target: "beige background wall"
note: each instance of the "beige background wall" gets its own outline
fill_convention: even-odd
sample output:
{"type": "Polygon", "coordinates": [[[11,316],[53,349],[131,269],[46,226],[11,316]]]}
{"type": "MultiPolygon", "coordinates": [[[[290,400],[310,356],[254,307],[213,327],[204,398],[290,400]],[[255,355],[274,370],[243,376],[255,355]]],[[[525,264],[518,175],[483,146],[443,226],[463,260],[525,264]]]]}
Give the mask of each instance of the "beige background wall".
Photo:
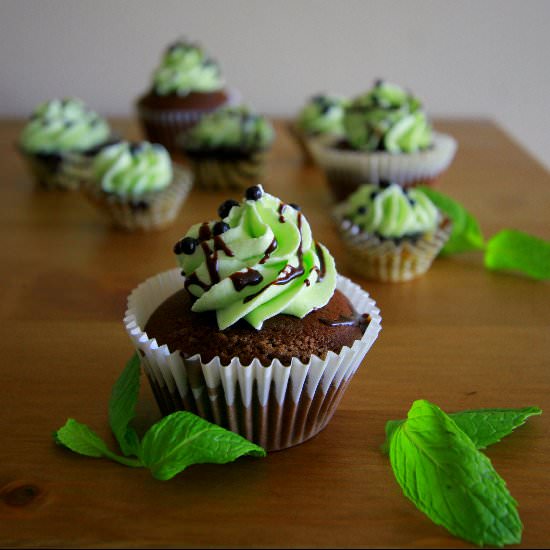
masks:
{"type": "Polygon", "coordinates": [[[58,96],[77,95],[105,115],[131,115],[135,97],[148,87],[149,77],[165,46],[180,36],[201,42],[220,63],[228,83],[239,89],[248,104],[270,115],[293,115],[309,95],[326,90],[350,96],[361,93],[379,76],[406,86],[420,96],[431,115],[492,117],[550,170],[550,0],[429,1],[425,0],[0,0],[0,116],[26,116],[38,102],[58,96]]]}

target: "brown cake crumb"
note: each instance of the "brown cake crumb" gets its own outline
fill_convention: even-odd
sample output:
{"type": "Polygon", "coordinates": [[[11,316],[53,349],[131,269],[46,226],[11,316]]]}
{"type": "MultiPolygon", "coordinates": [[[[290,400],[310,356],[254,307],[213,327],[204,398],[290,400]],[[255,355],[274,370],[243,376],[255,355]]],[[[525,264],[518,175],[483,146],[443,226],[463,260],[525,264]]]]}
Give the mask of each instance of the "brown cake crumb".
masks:
{"type": "Polygon", "coordinates": [[[343,346],[352,346],[354,341],[361,338],[369,321],[357,314],[345,296],[337,289],[327,305],[310,313],[302,319],[288,315],[278,315],[265,321],[261,330],[256,330],[243,319],[221,332],[218,328],[214,312],[195,313],[191,311],[192,299],[186,291],[182,289],[167,299],[154,311],[145,327],[145,331],[150,338],[155,338],[160,346],[166,344],[171,351],[180,350],[184,356],[189,357],[198,353],[204,363],[216,356],[220,357],[222,364],[227,365],[233,357],[239,357],[242,364],[248,364],[257,357],[263,365],[269,365],[273,359],[278,358],[283,364],[288,365],[293,357],[298,357],[302,362],[307,362],[312,354],[324,358],[329,351],[339,352],[343,346]]]}

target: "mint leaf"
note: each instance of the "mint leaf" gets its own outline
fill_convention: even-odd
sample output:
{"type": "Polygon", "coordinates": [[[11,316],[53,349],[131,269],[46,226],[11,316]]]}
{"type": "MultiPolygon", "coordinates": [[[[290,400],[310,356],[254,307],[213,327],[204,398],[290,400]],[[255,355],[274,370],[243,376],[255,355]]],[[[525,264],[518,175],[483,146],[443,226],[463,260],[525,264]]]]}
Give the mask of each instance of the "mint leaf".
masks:
{"type": "MultiPolygon", "coordinates": [[[[528,417],[541,414],[542,410],[537,407],[526,407],[518,409],[504,408],[469,410],[448,414],[452,418],[460,429],[470,438],[477,449],[483,449],[499,441],[504,437],[508,435],[516,428],[524,424],[528,417]]],[[[383,453],[388,454],[391,438],[395,431],[405,420],[390,420],[385,424],[386,439],[381,448],[383,453]]]]}
{"type": "Polygon", "coordinates": [[[425,193],[438,209],[445,213],[452,221],[452,231],[449,239],[441,251],[442,254],[451,254],[475,250],[482,250],[484,247],[484,239],[478,221],[459,203],[448,196],[429,187],[423,186],[420,189],[425,193]]]}
{"type": "Polygon", "coordinates": [[[535,279],[544,280],[550,279],[550,242],[517,230],[505,229],[495,235],[488,241],[484,259],[487,269],[518,271],[535,279]]]}
{"type": "Polygon", "coordinates": [[[168,480],[192,464],[205,463],[216,463],[221,464],[233,461],[243,455],[265,456],[266,452],[260,447],[240,436],[205,420],[188,412],[178,411],[164,418],[151,427],[145,435],[142,441],[140,457],[144,465],[149,467],[154,477],[161,480],[168,480]]]}
{"type": "Polygon", "coordinates": [[[95,458],[106,457],[128,466],[141,466],[140,462],[134,459],[128,459],[117,455],[109,450],[105,442],[92,430],[87,425],[80,423],[73,419],[68,419],[64,426],[54,433],[54,438],[57,444],[64,446],[75,452],[86,456],[95,458]]]}
{"type": "Polygon", "coordinates": [[[517,504],[507,489],[504,481],[493,468],[489,459],[477,450],[470,439],[449,416],[436,406],[424,400],[414,402],[404,423],[396,427],[390,445],[390,459],[394,474],[405,495],[436,524],[441,525],[454,535],[479,545],[490,545],[499,546],[521,542],[522,525],[517,510],[517,504]]]}
{"type": "Polygon", "coordinates": [[[140,385],[140,361],[136,352],[127,363],[125,368],[113,387],[109,404],[109,424],[117,440],[124,455],[137,455],[139,451],[139,439],[134,429],[128,425],[135,416],[135,409],[138,398],[140,385]]]}

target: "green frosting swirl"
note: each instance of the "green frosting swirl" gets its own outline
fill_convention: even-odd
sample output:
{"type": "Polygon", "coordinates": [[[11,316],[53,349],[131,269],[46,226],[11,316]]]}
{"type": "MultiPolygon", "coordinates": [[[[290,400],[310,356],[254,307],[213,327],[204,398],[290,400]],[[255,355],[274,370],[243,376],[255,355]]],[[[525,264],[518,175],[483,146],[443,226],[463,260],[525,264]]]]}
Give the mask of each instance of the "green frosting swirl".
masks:
{"type": "Polygon", "coordinates": [[[184,148],[191,151],[212,150],[223,149],[227,150],[252,151],[267,149],[271,144],[274,138],[274,129],[266,117],[252,112],[245,106],[238,107],[222,107],[204,116],[184,135],[182,140],[184,148]]]}
{"type": "Polygon", "coordinates": [[[121,142],[104,148],[94,159],[92,168],[95,181],[100,182],[103,190],[109,193],[114,193],[118,195],[135,197],[148,192],[161,190],[169,185],[172,181],[173,171],[171,159],[166,149],[162,145],[145,142],[134,144],[126,142],[121,142]]]}
{"type": "Polygon", "coordinates": [[[199,312],[215,310],[219,329],[224,329],[243,319],[259,330],[264,321],[278,314],[287,314],[302,318],[308,313],[325,305],[333,295],[336,283],[336,271],[333,258],[325,247],[313,240],[309,223],[299,210],[264,192],[260,185],[251,189],[260,191],[261,197],[256,200],[246,200],[233,206],[222,222],[207,222],[192,226],[184,239],[176,244],[175,250],[180,265],[186,275],[185,287],[196,299],[191,310],[199,312]]]}
{"type": "Polygon", "coordinates": [[[110,128],[106,121],[88,108],[81,100],[74,98],[67,98],[62,100],[56,99],[38,105],[31,116],[20,137],[20,145],[26,151],[34,153],[53,153],[69,151],[81,152],[92,148],[106,141],[110,134],[110,128]]]}
{"type": "Polygon", "coordinates": [[[309,135],[315,135],[328,134],[340,136],[344,134],[343,118],[344,114],[344,109],[348,101],[337,96],[325,95],[316,95],[310,99],[298,114],[297,123],[298,127],[305,133],[309,135]]]}
{"type": "Polygon", "coordinates": [[[377,234],[386,238],[396,238],[423,233],[434,230],[438,224],[440,219],[439,211],[426,194],[415,188],[405,190],[399,185],[394,183],[384,187],[368,184],[363,185],[355,192],[349,196],[345,204],[344,216],[367,233],[377,234]]]}
{"type": "Polygon", "coordinates": [[[204,52],[202,48],[194,44],[183,41],[178,41],[167,49],[163,56],[160,66],[154,71],[153,82],[155,92],[160,95],[175,94],[183,96],[193,92],[211,92],[221,90],[225,85],[218,64],[204,52]]]}
{"type": "Polygon", "coordinates": [[[348,143],[355,149],[366,151],[387,151],[391,153],[410,153],[425,149],[432,144],[432,129],[425,113],[419,100],[397,85],[378,81],[372,89],[352,101],[345,111],[343,123],[348,143]]]}

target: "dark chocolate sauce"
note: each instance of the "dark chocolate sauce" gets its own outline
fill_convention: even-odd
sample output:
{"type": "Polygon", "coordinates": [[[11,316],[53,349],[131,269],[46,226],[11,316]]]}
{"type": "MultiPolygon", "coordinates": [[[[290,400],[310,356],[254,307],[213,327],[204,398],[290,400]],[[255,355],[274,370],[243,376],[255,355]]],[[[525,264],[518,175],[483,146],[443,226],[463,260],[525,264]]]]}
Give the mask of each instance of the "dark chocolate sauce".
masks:
{"type": "Polygon", "coordinates": [[[362,314],[356,314],[350,317],[341,315],[336,319],[332,320],[330,319],[320,318],[319,320],[321,323],[331,327],[347,326],[360,328],[361,331],[364,332],[371,320],[370,315],[366,313],[362,314]]]}
{"type": "Polygon", "coordinates": [[[234,257],[234,253],[233,252],[227,245],[220,235],[216,235],[214,238],[214,247],[215,251],[221,250],[229,257],[234,257]]]}
{"type": "Polygon", "coordinates": [[[282,285],[290,283],[293,280],[302,276],[305,272],[303,264],[302,235],[301,229],[302,219],[302,213],[298,211],[297,220],[297,224],[300,235],[300,243],[297,251],[298,261],[298,266],[296,267],[288,265],[283,268],[276,279],[257,292],[244,298],[243,303],[247,303],[259,295],[266,290],[272,285],[282,285]]]}
{"type": "Polygon", "coordinates": [[[285,223],[286,220],[285,219],[284,215],[282,214],[283,210],[286,205],[286,204],[282,202],[281,201],[278,209],[279,217],[279,222],[281,223],[285,223]]]}
{"type": "Polygon", "coordinates": [[[186,278],[184,283],[184,287],[188,292],[191,285],[196,285],[203,289],[205,291],[209,290],[210,286],[210,285],[207,284],[202,282],[198,277],[195,272],[194,272],[187,277],[186,278]]]}
{"type": "Polygon", "coordinates": [[[199,241],[204,241],[209,240],[212,236],[212,232],[211,230],[208,222],[203,222],[199,230],[199,241]]]}
{"type": "Polygon", "coordinates": [[[259,261],[259,264],[263,264],[269,259],[272,252],[277,248],[278,244],[275,238],[274,238],[268,247],[265,251],[263,258],[259,261]]]}
{"type": "Polygon", "coordinates": [[[253,286],[257,285],[262,282],[263,276],[257,271],[249,267],[246,271],[233,273],[230,277],[233,283],[235,290],[238,292],[247,286],[253,286]]]}
{"type": "Polygon", "coordinates": [[[318,269],[318,278],[317,282],[321,282],[324,278],[326,274],[326,264],[324,254],[322,249],[319,244],[320,243],[315,242],[315,246],[317,255],[318,256],[320,265],[318,269]]]}

